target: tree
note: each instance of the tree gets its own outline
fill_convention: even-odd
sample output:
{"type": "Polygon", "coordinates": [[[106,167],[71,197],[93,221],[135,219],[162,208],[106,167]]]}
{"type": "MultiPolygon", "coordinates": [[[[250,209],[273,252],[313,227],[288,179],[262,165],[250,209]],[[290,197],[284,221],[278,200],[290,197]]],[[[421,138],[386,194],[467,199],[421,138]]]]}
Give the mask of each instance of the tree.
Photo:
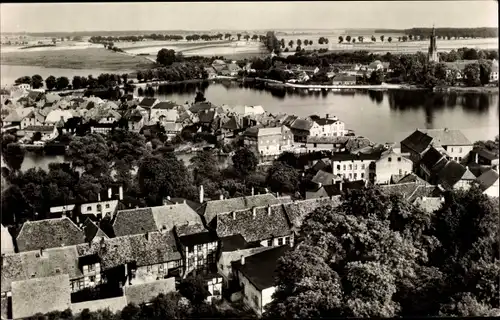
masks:
{"type": "Polygon", "coordinates": [[[297,46],[301,46],[302,44],[302,40],[298,39],[297,42],[296,40],[297,46]]]}
{"type": "Polygon", "coordinates": [[[202,276],[192,276],[182,280],[179,286],[179,293],[188,299],[193,305],[198,306],[204,303],[205,299],[208,297],[209,293],[205,286],[205,282],[202,276]]]}
{"type": "Polygon", "coordinates": [[[479,67],[480,71],[479,77],[481,85],[485,85],[489,83],[490,81],[490,76],[492,69],[492,65],[491,61],[487,61],[487,60],[482,59],[477,63],[479,63],[479,67]]]}
{"type": "Polygon", "coordinates": [[[388,40],[389,43],[393,42],[392,41],[392,37],[389,37],[388,40]]]}
{"type": "Polygon", "coordinates": [[[99,134],[95,133],[80,137],[79,135],[73,139],[66,150],[66,155],[72,162],[73,166],[83,168],[85,172],[98,177],[102,175],[107,175],[109,172],[109,166],[108,162],[111,158],[109,147],[105,139],[99,134]]]}
{"type": "Polygon", "coordinates": [[[203,92],[199,91],[196,94],[194,102],[196,103],[201,102],[205,102],[206,100],[205,96],[204,96],[203,92]]]}
{"type": "Polygon", "coordinates": [[[376,42],[376,37],[372,35],[371,40],[372,42],[376,42]]]}
{"type": "Polygon", "coordinates": [[[294,41],[292,40],[290,40],[288,44],[290,48],[292,48],[294,44],[294,41]]]}
{"type": "Polygon", "coordinates": [[[37,89],[43,87],[43,79],[40,75],[36,74],[37,75],[32,76],[31,80],[31,84],[34,89],[37,89]]]}
{"type": "Polygon", "coordinates": [[[413,35],[410,34],[408,37],[411,42],[413,39],[413,35]]]}
{"type": "Polygon", "coordinates": [[[352,43],[355,43],[356,42],[356,38],[352,38],[352,43]]]}
{"type": "Polygon", "coordinates": [[[384,82],[384,78],[385,78],[384,74],[382,70],[376,70],[371,73],[370,79],[370,83],[373,84],[378,85],[384,82]]]}
{"type": "Polygon", "coordinates": [[[351,36],[349,35],[347,35],[345,39],[349,44],[351,41],[351,36]]]}
{"type": "Polygon", "coordinates": [[[364,41],[364,37],[362,36],[358,36],[358,40],[359,42],[363,42],[364,41]]]}
{"type": "Polygon", "coordinates": [[[20,170],[21,167],[24,160],[25,153],[25,149],[22,147],[17,143],[9,143],[6,147],[5,151],[2,155],[6,164],[7,164],[8,168],[15,172],[20,170]]]}
{"type": "Polygon", "coordinates": [[[339,43],[342,43],[344,40],[345,39],[341,36],[339,36],[338,39],[339,39],[339,43]]]}
{"type": "Polygon", "coordinates": [[[58,77],[56,81],[56,89],[59,90],[63,90],[67,88],[70,83],[68,78],[66,77],[58,77]]]}
{"type": "Polygon", "coordinates": [[[249,174],[255,171],[258,163],[258,160],[256,156],[253,152],[246,148],[241,148],[233,155],[232,159],[233,165],[235,169],[241,176],[245,177],[249,174]]]}
{"type": "Polygon", "coordinates": [[[384,41],[385,36],[383,35],[381,35],[380,38],[381,42],[385,42],[384,41]]]}
{"type": "Polygon", "coordinates": [[[464,69],[464,78],[466,85],[471,87],[478,86],[481,84],[480,73],[480,66],[477,62],[473,64],[468,64],[464,69]]]}
{"type": "Polygon", "coordinates": [[[55,88],[56,84],[56,78],[53,76],[49,76],[45,81],[46,86],[48,90],[53,90],[55,88]]]}
{"type": "Polygon", "coordinates": [[[303,43],[306,47],[309,43],[309,42],[306,38],[306,41],[305,39],[303,43]]]}
{"type": "Polygon", "coordinates": [[[299,179],[299,175],[298,171],[294,168],[283,162],[279,161],[275,161],[275,163],[269,168],[266,181],[266,185],[270,187],[272,191],[276,192],[293,194],[298,191],[299,179]]]}
{"type": "Polygon", "coordinates": [[[162,50],[158,51],[156,60],[157,62],[158,63],[165,66],[169,66],[173,64],[176,60],[176,58],[175,51],[170,49],[160,49],[162,50]]]}
{"type": "Polygon", "coordinates": [[[237,35],[237,39],[239,42],[242,35],[239,33],[237,35]]]}
{"type": "Polygon", "coordinates": [[[182,161],[178,160],[173,153],[167,153],[160,156],[145,156],[139,163],[139,167],[137,175],[140,191],[146,200],[147,204],[151,206],[156,205],[161,205],[163,198],[168,196],[177,197],[187,196],[189,198],[194,198],[190,193],[193,187],[187,169],[182,161]]]}

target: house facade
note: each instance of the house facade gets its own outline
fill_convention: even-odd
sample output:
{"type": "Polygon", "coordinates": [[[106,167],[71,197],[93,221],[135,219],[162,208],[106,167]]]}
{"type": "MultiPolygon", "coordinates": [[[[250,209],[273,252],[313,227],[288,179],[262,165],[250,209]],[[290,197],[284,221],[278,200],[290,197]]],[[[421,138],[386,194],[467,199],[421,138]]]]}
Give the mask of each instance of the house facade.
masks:
{"type": "Polygon", "coordinates": [[[334,76],[332,81],[332,85],[355,85],[356,83],[356,76],[350,75],[348,75],[338,74],[334,76]]]}
{"type": "Polygon", "coordinates": [[[244,145],[252,150],[259,155],[264,156],[278,155],[287,150],[293,144],[291,130],[285,126],[279,126],[277,127],[253,127],[246,130],[244,134],[244,145]]]}
{"type": "Polygon", "coordinates": [[[346,153],[342,154],[340,153],[338,154],[334,154],[331,159],[332,162],[333,174],[349,181],[353,181],[361,179],[365,180],[368,179],[367,172],[370,164],[380,159],[380,153],[364,154],[361,153],[357,154],[346,153]]]}
{"type": "Polygon", "coordinates": [[[24,129],[25,135],[26,137],[30,137],[32,138],[35,134],[39,132],[41,135],[41,140],[43,141],[47,141],[55,139],[58,135],[59,134],[56,126],[29,126],[24,129]]]}
{"type": "Polygon", "coordinates": [[[366,176],[368,176],[371,183],[376,184],[390,184],[391,176],[396,174],[399,175],[405,175],[412,172],[413,164],[411,160],[406,158],[391,149],[387,151],[382,153],[380,159],[374,161],[368,168],[366,176]]]}

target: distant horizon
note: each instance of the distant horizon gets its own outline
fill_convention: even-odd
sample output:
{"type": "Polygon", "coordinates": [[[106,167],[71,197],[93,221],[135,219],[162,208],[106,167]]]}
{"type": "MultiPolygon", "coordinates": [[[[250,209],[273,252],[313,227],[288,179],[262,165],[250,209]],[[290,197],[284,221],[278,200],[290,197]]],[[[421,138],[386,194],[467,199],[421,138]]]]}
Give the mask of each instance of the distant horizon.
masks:
{"type": "Polygon", "coordinates": [[[349,30],[386,29],[404,30],[418,27],[457,28],[498,28],[498,1],[470,1],[338,1],[334,2],[318,1],[303,2],[299,1],[287,2],[182,2],[162,3],[158,2],[96,3],[0,3],[0,28],[2,34],[33,33],[74,33],[97,32],[122,32],[171,31],[175,30],[191,32],[207,30],[211,32],[224,31],[262,31],[335,30],[344,29],[349,30]]]}
{"type": "MultiPolygon", "coordinates": [[[[252,33],[272,31],[277,32],[293,32],[316,31],[331,31],[344,30],[348,31],[353,30],[386,30],[403,31],[416,28],[425,28],[429,29],[433,26],[417,26],[409,28],[389,28],[381,27],[359,28],[310,28],[296,29],[286,28],[264,29],[209,29],[199,30],[177,29],[139,30],[88,30],[66,31],[27,31],[5,32],[0,32],[0,35],[15,34],[51,34],[56,33],[60,34],[97,33],[101,32],[104,33],[108,32],[113,33],[122,33],[131,32],[135,33],[140,32],[148,33],[157,32],[171,33],[186,32],[232,32],[245,32],[252,33]]],[[[498,30],[498,27],[458,27],[460,26],[452,27],[441,27],[435,26],[436,29],[478,29],[485,28],[498,30]]]]}

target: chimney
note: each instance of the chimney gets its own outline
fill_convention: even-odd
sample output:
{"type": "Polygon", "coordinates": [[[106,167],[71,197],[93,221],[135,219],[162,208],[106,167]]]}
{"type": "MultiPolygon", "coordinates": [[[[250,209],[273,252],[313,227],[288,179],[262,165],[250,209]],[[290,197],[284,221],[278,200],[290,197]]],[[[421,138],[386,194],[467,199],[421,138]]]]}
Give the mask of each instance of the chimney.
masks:
{"type": "Polygon", "coordinates": [[[339,183],[339,189],[342,193],[343,187],[343,183],[341,180],[339,183]]]}
{"type": "Polygon", "coordinates": [[[200,185],[199,196],[199,202],[202,203],[203,203],[204,199],[204,192],[203,185],[200,185]]]}
{"type": "Polygon", "coordinates": [[[329,119],[329,114],[326,114],[326,119],[329,119]]]}
{"type": "Polygon", "coordinates": [[[269,192],[268,188],[265,188],[265,192],[266,194],[269,193],[269,192]]]}
{"type": "Polygon", "coordinates": [[[253,207],[252,210],[252,214],[254,220],[256,216],[256,207],[253,207]]]}
{"type": "Polygon", "coordinates": [[[183,204],[186,204],[186,199],[183,199],[183,204]]]}
{"type": "Polygon", "coordinates": [[[251,195],[254,196],[254,187],[252,187],[251,190],[251,195]]]}
{"type": "Polygon", "coordinates": [[[444,128],[444,131],[447,132],[448,132],[448,128],[444,128]]]}
{"type": "Polygon", "coordinates": [[[171,200],[171,197],[169,196],[165,197],[168,199],[166,200],[171,200]]]}
{"type": "Polygon", "coordinates": [[[318,184],[318,189],[321,189],[322,188],[322,184],[320,181],[318,184]]]}
{"type": "Polygon", "coordinates": [[[267,207],[268,216],[272,215],[271,214],[271,207],[269,204],[267,207]]]}
{"type": "Polygon", "coordinates": [[[233,210],[232,215],[232,219],[235,220],[236,220],[236,214],[233,210]]]}
{"type": "Polygon", "coordinates": [[[168,197],[166,198],[164,198],[162,202],[162,203],[164,206],[168,205],[168,197]]]}
{"type": "Polygon", "coordinates": [[[223,194],[220,194],[220,195],[219,199],[222,200],[224,200],[224,198],[223,194]]]}
{"type": "Polygon", "coordinates": [[[111,199],[112,195],[112,190],[110,187],[108,190],[108,199],[111,199]]]}
{"type": "Polygon", "coordinates": [[[43,255],[44,249],[42,246],[40,249],[40,257],[44,256],[43,255]]]}
{"type": "Polygon", "coordinates": [[[241,266],[242,265],[246,264],[245,263],[245,257],[242,255],[240,259],[241,266]]]}
{"type": "Polygon", "coordinates": [[[102,202],[101,201],[100,191],[98,194],[98,202],[102,202]]]}
{"type": "Polygon", "coordinates": [[[123,188],[121,185],[119,188],[119,200],[123,200],[123,188]]]}

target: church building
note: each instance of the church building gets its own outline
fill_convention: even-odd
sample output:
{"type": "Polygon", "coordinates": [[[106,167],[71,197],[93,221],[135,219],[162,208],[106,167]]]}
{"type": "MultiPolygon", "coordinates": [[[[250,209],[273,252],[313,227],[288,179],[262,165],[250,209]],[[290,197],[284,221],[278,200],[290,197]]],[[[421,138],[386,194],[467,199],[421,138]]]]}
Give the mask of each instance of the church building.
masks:
{"type": "Polygon", "coordinates": [[[431,37],[430,35],[430,44],[428,52],[428,61],[438,63],[439,61],[439,57],[437,52],[436,39],[435,30],[433,26],[431,37]]]}

